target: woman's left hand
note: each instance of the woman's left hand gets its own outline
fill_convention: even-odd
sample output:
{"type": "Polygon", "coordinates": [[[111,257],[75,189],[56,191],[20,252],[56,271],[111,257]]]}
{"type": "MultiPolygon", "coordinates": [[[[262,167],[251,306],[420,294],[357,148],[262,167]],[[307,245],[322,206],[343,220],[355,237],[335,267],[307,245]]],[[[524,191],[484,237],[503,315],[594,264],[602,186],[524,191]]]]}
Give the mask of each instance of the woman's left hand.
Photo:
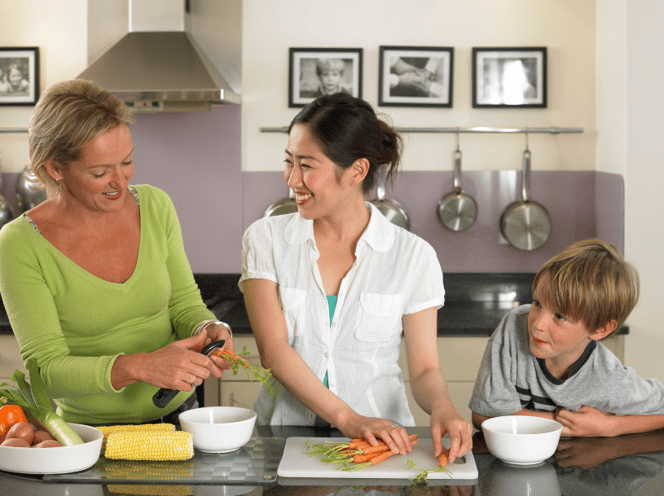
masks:
{"type": "Polygon", "coordinates": [[[431,432],[434,445],[434,457],[439,458],[444,450],[442,443],[442,437],[447,433],[450,438],[450,448],[448,454],[448,463],[453,463],[455,459],[464,455],[472,449],[472,426],[459,415],[454,406],[450,403],[449,407],[434,409],[431,416],[431,432]]]}
{"type": "MultiPolygon", "coordinates": [[[[224,324],[217,324],[215,325],[211,325],[202,331],[203,333],[207,332],[207,337],[205,341],[205,346],[215,341],[221,340],[225,340],[225,342],[221,349],[230,351],[230,352],[234,353],[233,341],[230,333],[224,324]]],[[[231,369],[231,364],[226,360],[214,355],[213,354],[210,358],[214,365],[221,369],[221,374],[225,370],[231,369]]],[[[214,372],[211,370],[215,376],[214,372]]]]}

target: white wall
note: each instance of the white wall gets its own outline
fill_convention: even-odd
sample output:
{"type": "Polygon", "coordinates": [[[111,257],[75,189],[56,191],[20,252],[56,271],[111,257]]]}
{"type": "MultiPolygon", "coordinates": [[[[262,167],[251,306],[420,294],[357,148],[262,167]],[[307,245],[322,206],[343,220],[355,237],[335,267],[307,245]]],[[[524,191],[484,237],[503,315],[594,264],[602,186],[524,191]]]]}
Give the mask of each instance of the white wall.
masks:
{"type": "MultiPolygon", "coordinates": [[[[595,163],[595,0],[534,1],[530,0],[418,0],[337,0],[334,5],[318,0],[243,0],[243,170],[280,170],[286,135],[259,133],[259,127],[284,127],[298,111],[288,107],[288,47],[358,47],[364,49],[363,95],[371,104],[377,105],[378,81],[378,50],[380,45],[453,46],[455,50],[453,109],[407,109],[381,106],[381,111],[390,115],[396,125],[404,127],[459,127],[478,126],[505,127],[580,127],[586,129],[584,135],[529,135],[534,170],[594,170],[595,163]],[[547,109],[471,109],[471,51],[473,46],[548,46],[549,104],[547,109]]],[[[523,135],[463,135],[461,141],[465,169],[476,170],[519,169],[525,140],[523,135]]],[[[448,170],[452,168],[453,134],[411,134],[406,138],[405,170],[448,170]]]]}
{"type": "Polygon", "coordinates": [[[641,299],[630,321],[632,331],[626,347],[626,362],[635,367],[640,375],[657,378],[664,381],[664,363],[661,356],[664,345],[664,335],[661,330],[662,286],[664,279],[664,264],[662,253],[664,234],[662,187],[664,183],[664,170],[661,143],[664,126],[664,96],[661,91],[664,78],[664,32],[660,23],[664,16],[664,3],[626,0],[626,49],[625,133],[626,139],[625,179],[626,213],[626,243],[625,250],[627,257],[635,262],[641,277],[641,299]]]}
{"type": "Polygon", "coordinates": [[[664,103],[660,84],[664,75],[664,34],[658,21],[664,16],[664,4],[657,2],[642,2],[638,0],[612,0],[605,2],[597,2],[597,53],[598,64],[597,85],[598,127],[597,169],[623,174],[625,183],[625,257],[636,265],[641,281],[641,299],[629,319],[630,333],[625,342],[625,363],[635,368],[639,375],[664,380],[664,365],[661,358],[661,351],[664,347],[664,336],[661,331],[662,284],[664,272],[661,250],[664,240],[664,224],[661,219],[664,204],[661,193],[664,176],[660,143],[663,128],[664,103]]]}
{"type": "MultiPolygon", "coordinates": [[[[39,46],[41,63],[41,85],[42,89],[58,81],[75,77],[86,66],[87,48],[87,2],[83,0],[62,0],[55,2],[48,0],[0,0],[0,46],[20,47],[25,46],[39,46]]],[[[2,160],[2,171],[7,172],[20,172],[28,160],[27,134],[0,134],[0,152],[2,160]]],[[[0,107],[0,128],[27,128],[33,107],[0,107]]]]}

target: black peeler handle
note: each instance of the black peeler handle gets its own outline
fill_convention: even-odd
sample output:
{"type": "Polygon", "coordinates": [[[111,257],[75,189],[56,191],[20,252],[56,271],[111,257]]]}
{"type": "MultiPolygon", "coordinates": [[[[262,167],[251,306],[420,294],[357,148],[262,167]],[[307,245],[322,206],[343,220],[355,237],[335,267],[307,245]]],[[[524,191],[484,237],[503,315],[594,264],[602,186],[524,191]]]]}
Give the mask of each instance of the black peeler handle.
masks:
{"type": "MultiPolygon", "coordinates": [[[[164,408],[180,391],[176,389],[160,388],[153,396],[153,404],[159,408],[164,408]]],[[[202,349],[200,353],[209,356],[215,349],[220,348],[225,344],[225,340],[218,340],[220,341],[215,341],[209,344],[202,349]]]]}

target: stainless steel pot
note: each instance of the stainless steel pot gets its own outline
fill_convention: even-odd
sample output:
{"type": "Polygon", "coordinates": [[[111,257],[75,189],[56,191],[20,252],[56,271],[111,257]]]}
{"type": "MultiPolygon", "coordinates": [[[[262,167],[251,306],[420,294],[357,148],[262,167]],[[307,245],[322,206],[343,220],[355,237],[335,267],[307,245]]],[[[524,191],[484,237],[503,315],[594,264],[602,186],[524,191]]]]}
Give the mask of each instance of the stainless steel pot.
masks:
{"type": "Polygon", "coordinates": [[[296,204],[294,191],[290,187],[289,195],[287,198],[283,198],[271,204],[266,210],[264,214],[265,217],[275,216],[287,214],[294,213],[298,211],[297,204],[296,204]]]}
{"type": "Polygon", "coordinates": [[[502,234],[513,247],[522,251],[533,251],[542,247],[549,239],[551,232],[551,222],[547,211],[543,206],[529,199],[529,188],[531,157],[531,153],[526,146],[523,156],[523,167],[522,200],[511,203],[501,215],[500,226],[502,234]]]}
{"type": "Polygon", "coordinates": [[[410,228],[410,221],[405,209],[401,204],[394,200],[386,198],[386,183],[387,167],[383,166],[379,171],[379,179],[377,187],[377,199],[371,201],[390,222],[407,230],[410,228]]]}
{"type": "Polygon", "coordinates": [[[439,220],[445,228],[457,232],[465,230],[472,226],[476,219],[478,210],[476,202],[473,197],[462,190],[461,181],[461,161],[462,155],[460,150],[457,146],[454,156],[454,190],[440,199],[437,210],[439,220]]]}
{"type": "Polygon", "coordinates": [[[28,172],[27,165],[18,180],[16,188],[16,198],[18,206],[21,212],[25,212],[36,206],[45,200],[47,196],[45,189],[34,189],[27,176],[28,172]]]}
{"type": "Polygon", "coordinates": [[[13,213],[9,204],[6,199],[2,195],[2,175],[1,156],[0,158],[0,228],[7,223],[13,219],[13,213]]]}

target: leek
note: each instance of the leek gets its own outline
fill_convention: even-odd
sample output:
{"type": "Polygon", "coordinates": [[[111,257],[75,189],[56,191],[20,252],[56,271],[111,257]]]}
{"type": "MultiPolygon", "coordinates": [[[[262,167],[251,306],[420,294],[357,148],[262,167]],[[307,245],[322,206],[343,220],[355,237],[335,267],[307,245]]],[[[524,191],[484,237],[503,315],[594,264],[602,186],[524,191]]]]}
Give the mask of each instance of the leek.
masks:
{"type": "Polygon", "coordinates": [[[57,414],[48,395],[45,382],[40,374],[36,358],[30,358],[27,362],[27,367],[32,385],[27,382],[25,374],[17,368],[10,379],[17,383],[17,387],[11,386],[7,383],[0,384],[0,400],[4,403],[12,403],[18,405],[29,415],[37,421],[58,441],[64,446],[70,446],[84,443],[80,437],[63,418],[57,414]]]}

